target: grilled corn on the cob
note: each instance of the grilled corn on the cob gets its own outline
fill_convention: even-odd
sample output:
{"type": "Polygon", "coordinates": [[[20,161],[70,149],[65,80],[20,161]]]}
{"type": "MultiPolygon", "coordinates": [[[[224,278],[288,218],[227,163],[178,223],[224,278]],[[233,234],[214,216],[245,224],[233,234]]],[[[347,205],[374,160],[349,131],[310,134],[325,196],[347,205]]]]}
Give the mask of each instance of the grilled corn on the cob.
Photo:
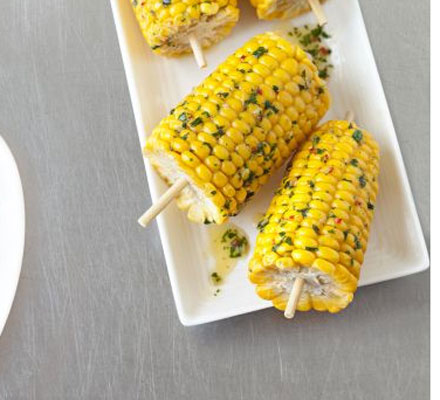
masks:
{"type": "Polygon", "coordinates": [[[162,177],[170,183],[176,182],[179,178],[186,177],[190,182],[177,199],[178,207],[188,210],[188,217],[195,222],[222,223],[230,216],[236,214],[244,203],[266,182],[273,171],[281,166],[284,162],[312,130],[328,109],[330,98],[324,82],[319,78],[316,68],[301,49],[275,34],[267,33],[256,36],[229,57],[189,95],[161,121],[147,140],[145,152],[162,177]]]}
{"type": "Polygon", "coordinates": [[[143,34],[147,42],[156,53],[164,55],[177,55],[191,51],[189,40],[190,35],[196,36],[203,48],[207,47],[219,41],[229,33],[238,20],[239,16],[239,11],[235,0],[130,0],[143,34]]]}
{"type": "Polygon", "coordinates": [[[366,248],[378,190],[379,152],[378,146],[369,133],[346,121],[329,121],[314,132],[294,158],[290,167],[265,216],[258,224],[259,232],[255,252],[249,266],[249,279],[257,285],[257,292],[260,297],[271,300],[276,308],[284,310],[295,278],[303,278],[305,282],[297,309],[303,311],[311,309],[322,311],[338,312],[350,303],[357,286],[361,266],[366,248]]]}
{"type": "MultiPolygon", "coordinates": [[[[271,20],[272,19],[281,19],[292,18],[306,12],[310,11],[310,6],[307,0],[250,0],[252,5],[256,8],[258,17],[261,19],[271,20]]],[[[320,0],[322,2],[326,0],[320,0]]]]}

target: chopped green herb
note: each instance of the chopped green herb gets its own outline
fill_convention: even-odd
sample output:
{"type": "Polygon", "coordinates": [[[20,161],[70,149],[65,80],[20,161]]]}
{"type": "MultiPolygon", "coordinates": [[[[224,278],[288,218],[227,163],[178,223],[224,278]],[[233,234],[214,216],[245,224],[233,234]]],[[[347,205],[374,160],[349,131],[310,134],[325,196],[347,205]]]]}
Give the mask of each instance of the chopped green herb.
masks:
{"type": "Polygon", "coordinates": [[[237,258],[243,255],[248,245],[248,241],[244,235],[240,235],[238,231],[235,229],[228,228],[225,232],[222,237],[221,242],[225,244],[224,249],[229,251],[229,258],[237,258]]]}
{"type": "Polygon", "coordinates": [[[217,126],[218,130],[211,135],[215,137],[215,138],[219,138],[223,136],[225,133],[223,127],[219,126],[217,126]]]}
{"type": "Polygon", "coordinates": [[[368,209],[373,210],[375,209],[375,205],[370,202],[368,202],[367,205],[368,209]]]}
{"type": "Polygon", "coordinates": [[[363,175],[361,175],[358,180],[359,180],[359,183],[362,188],[364,188],[365,187],[367,182],[365,176],[363,175]]]}
{"type": "Polygon", "coordinates": [[[319,136],[315,136],[312,138],[312,142],[313,146],[315,146],[320,142],[320,138],[319,136]]]}
{"type": "Polygon", "coordinates": [[[190,124],[193,128],[194,127],[202,123],[203,123],[203,121],[201,117],[197,117],[197,118],[193,120],[190,124]]]}
{"type": "Polygon", "coordinates": [[[279,91],[279,87],[275,85],[273,85],[272,88],[275,92],[276,93],[280,92],[279,91]]]}
{"type": "Polygon", "coordinates": [[[269,223],[270,216],[269,216],[265,218],[264,218],[259,221],[257,225],[257,230],[258,228],[259,232],[262,232],[264,229],[269,223]]]}
{"type": "Polygon", "coordinates": [[[306,217],[309,210],[309,208],[306,208],[302,209],[296,210],[301,213],[304,218],[306,217]]]}
{"type": "Polygon", "coordinates": [[[253,54],[256,58],[260,58],[263,55],[269,51],[265,48],[261,46],[260,47],[256,49],[253,53],[253,54]]]}
{"type": "Polygon", "coordinates": [[[184,112],[182,112],[178,117],[179,120],[183,122],[186,122],[187,120],[187,114],[184,112]]]}
{"type": "Polygon", "coordinates": [[[362,247],[362,245],[358,237],[356,236],[358,235],[354,235],[355,250],[361,249],[362,247]]]}
{"type": "Polygon", "coordinates": [[[305,250],[310,251],[316,251],[319,249],[316,247],[311,247],[307,246],[306,245],[305,250]]]}
{"type": "Polygon", "coordinates": [[[350,162],[351,165],[357,167],[359,164],[358,160],[356,159],[352,159],[350,162]]]}
{"type": "Polygon", "coordinates": [[[362,131],[358,130],[355,130],[355,131],[352,136],[354,140],[356,140],[359,144],[363,138],[363,136],[362,131]]]}
{"type": "Polygon", "coordinates": [[[253,90],[250,95],[248,99],[244,102],[245,106],[246,106],[250,104],[257,104],[257,91],[255,90],[253,90]]]}
{"type": "Polygon", "coordinates": [[[213,272],[211,275],[211,278],[214,283],[219,283],[223,280],[222,279],[217,272],[213,272]]]}
{"type": "Polygon", "coordinates": [[[264,106],[266,110],[270,110],[274,112],[274,113],[278,113],[279,112],[278,108],[273,105],[269,100],[267,100],[264,102],[264,106]]]}
{"type": "Polygon", "coordinates": [[[312,227],[316,234],[319,234],[319,230],[320,231],[318,226],[314,224],[313,223],[312,227]]]}
{"type": "Polygon", "coordinates": [[[221,92],[217,93],[217,96],[224,98],[226,98],[230,95],[229,94],[228,92],[221,92]]]}

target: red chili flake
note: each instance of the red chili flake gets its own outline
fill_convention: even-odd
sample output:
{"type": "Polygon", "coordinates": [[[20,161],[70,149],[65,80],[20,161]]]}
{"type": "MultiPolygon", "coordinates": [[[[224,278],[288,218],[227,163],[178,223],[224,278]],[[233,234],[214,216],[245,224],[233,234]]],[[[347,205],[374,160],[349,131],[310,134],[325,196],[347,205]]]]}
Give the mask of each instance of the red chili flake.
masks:
{"type": "Polygon", "coordinates": [[[328,171],[326,172],[329,173],[333,172],[334,168],[335,167],[329,167],[328,171]]]}
{"type": "Polygon", "coordinates": [[[258,88],[257,90],[257,94],[262,95],[262,91],[261,88],[258,88]]]}
{"type": "Polygon", "coordinates": [[[335,221],[336,224],[340,224],[342,221],[342,219],[340,218],[336,218],[335,221]]]}
{"type": "Polygon", "coordinates": [[[320,48],[320,53],[324,55],[328,55],[329,54],[329,50],[327,48],[323,47],[320,48]]]}
{"type": "Polygon", "coordinates": [[[246,55],[243,55],[239,58],[242,60],[244,60],[246,57],[246,55]]]}
{"type": "Polygon", "coordinates": [[[362,204],[362,202],[358,200],[356,200],[355,203],[356,206],[361,206],[362,204]]]}

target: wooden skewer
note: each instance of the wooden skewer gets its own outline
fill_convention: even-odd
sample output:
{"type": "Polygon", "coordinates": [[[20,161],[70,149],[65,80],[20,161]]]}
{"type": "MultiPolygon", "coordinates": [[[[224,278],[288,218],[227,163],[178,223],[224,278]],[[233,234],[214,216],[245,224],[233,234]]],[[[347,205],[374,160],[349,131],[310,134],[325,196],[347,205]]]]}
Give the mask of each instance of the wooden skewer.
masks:
{"type": "Polygon", "coordinates": [[[145,228],[169,203],[188,185],[188,181],[184,178],[180,178],[160,197],[158,201],[154,204],[138,219],[138,223],[145,228]]]}
{"type": "Polygon", "coordinates": [[[352,122],[354,119],[354,113],[352,111],[348,111],[345,116],[345,120],[349,122],[352,122]]]}
{"type": "Polygon", "coordinates": [[[191,34],[189,37],[190,46],[191,46],[195,59],[200,69],[201,68],[205,68],[207,64],[204,55],[203,50],[200,44],[200,43],[194,34],[191,34]]]}
{"type": "Polygon", "coordinates": [[[296,309],[305,281],[303,278],[297,277],[294,282],[288,301],[284,314],[285,318],[289,319],[293,319],[295,314],[296,309]]]}
{"type": "Polygon", "coordinates": [[[318,24],[322,26],[326,24],[327,23],[327,19],[322,7],[322,6],[319,0],[308,0],[310,6],[318,21],[318,24]]]}
{"type": "MultiPolygon", "coordinates": [[[[294,282],[285,310],[284,314],[285,318],[289,319],[293,319],[295,314],[296,309],[305,281],[303,278],[297,277],[294,282]]],[[[354,114],[352,111],[348,111],[345,116],[345,121],[352,122],[354,119],[354,114]]]]}

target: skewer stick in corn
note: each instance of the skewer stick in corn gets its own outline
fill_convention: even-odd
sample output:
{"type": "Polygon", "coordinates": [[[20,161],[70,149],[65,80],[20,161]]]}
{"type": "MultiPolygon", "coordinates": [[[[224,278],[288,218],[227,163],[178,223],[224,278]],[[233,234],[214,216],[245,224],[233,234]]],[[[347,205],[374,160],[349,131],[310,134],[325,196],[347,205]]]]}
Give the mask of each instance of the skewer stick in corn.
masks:
{"type": "Polygon", "coordinates": [[[186,179],[189,186],[176,197],[178,207],[187,211],[188,218],[193,222],[222,224],[230,216],[236,215],[244,205],[267,181],[272,173],[280,167],[312,131],[328,109],[330,100],[328,91],[316,68],[302,49],[276,34],[268,32],[255,37],[229,57],[162,120],[147,140],[144,152],[160,175],[172,184],[179,176],[186,179]]]}
{"type": "Polygon", "coordinates": [[[187,53],[193,52],[200,67],[206,65],[201,49],[202,45],[206,48],[221,40],[228,35],[239,19],[239,10],[237,6],[237,0],[214,0],[210,1],[200,0],[191,0],[188,4],[187,0],[130,0],[141,30],[148,44],[154,53],[166,56],[176,56],[187,53]]]}
{"type": "Polygon", "coordinates": [[[139,218],[138,222],[141,226],[145,228],[157,215],[161,213],[174,198],[188,185],[188,181],[184,178],[180,178],[160,197],[158,201],[154,204],[139,218]]]}
{"type": "Polygon", "coordinates": [[[289,298],[284,314],[285,318],[289,319],[293,319],[294,317],[297,305],[303,288],[305,280],[301,277],[297,277],[294,282],[289,298]]]}
{"type": "MultiPolygon", "coordinates": [[[[296,277],[294,282],[284,314],[285,318],[289,319],[293,319],[295,314],[296,309],[305,281],[305,279],[301,277],[296,277]]],[[[347,122],[351,123],[354,119],[354,115],[352,111],[347,111],[345,118],[347,122]]]]}
{"type": "Polygon", "coordinates": [[[201,68],[205,68],[207,64],[204,55],[203,50],[198,40],[193,33],[189,36],[189,40],[194,56],[194,57],[200,69],[201,68]]]}
{"type": "Polygon", "coordinates": [[[319,25],[323,26],[327,23],[327,19],[322,6],[319,0],[308,0],[310,6],[317,19],[319,25]]]}

